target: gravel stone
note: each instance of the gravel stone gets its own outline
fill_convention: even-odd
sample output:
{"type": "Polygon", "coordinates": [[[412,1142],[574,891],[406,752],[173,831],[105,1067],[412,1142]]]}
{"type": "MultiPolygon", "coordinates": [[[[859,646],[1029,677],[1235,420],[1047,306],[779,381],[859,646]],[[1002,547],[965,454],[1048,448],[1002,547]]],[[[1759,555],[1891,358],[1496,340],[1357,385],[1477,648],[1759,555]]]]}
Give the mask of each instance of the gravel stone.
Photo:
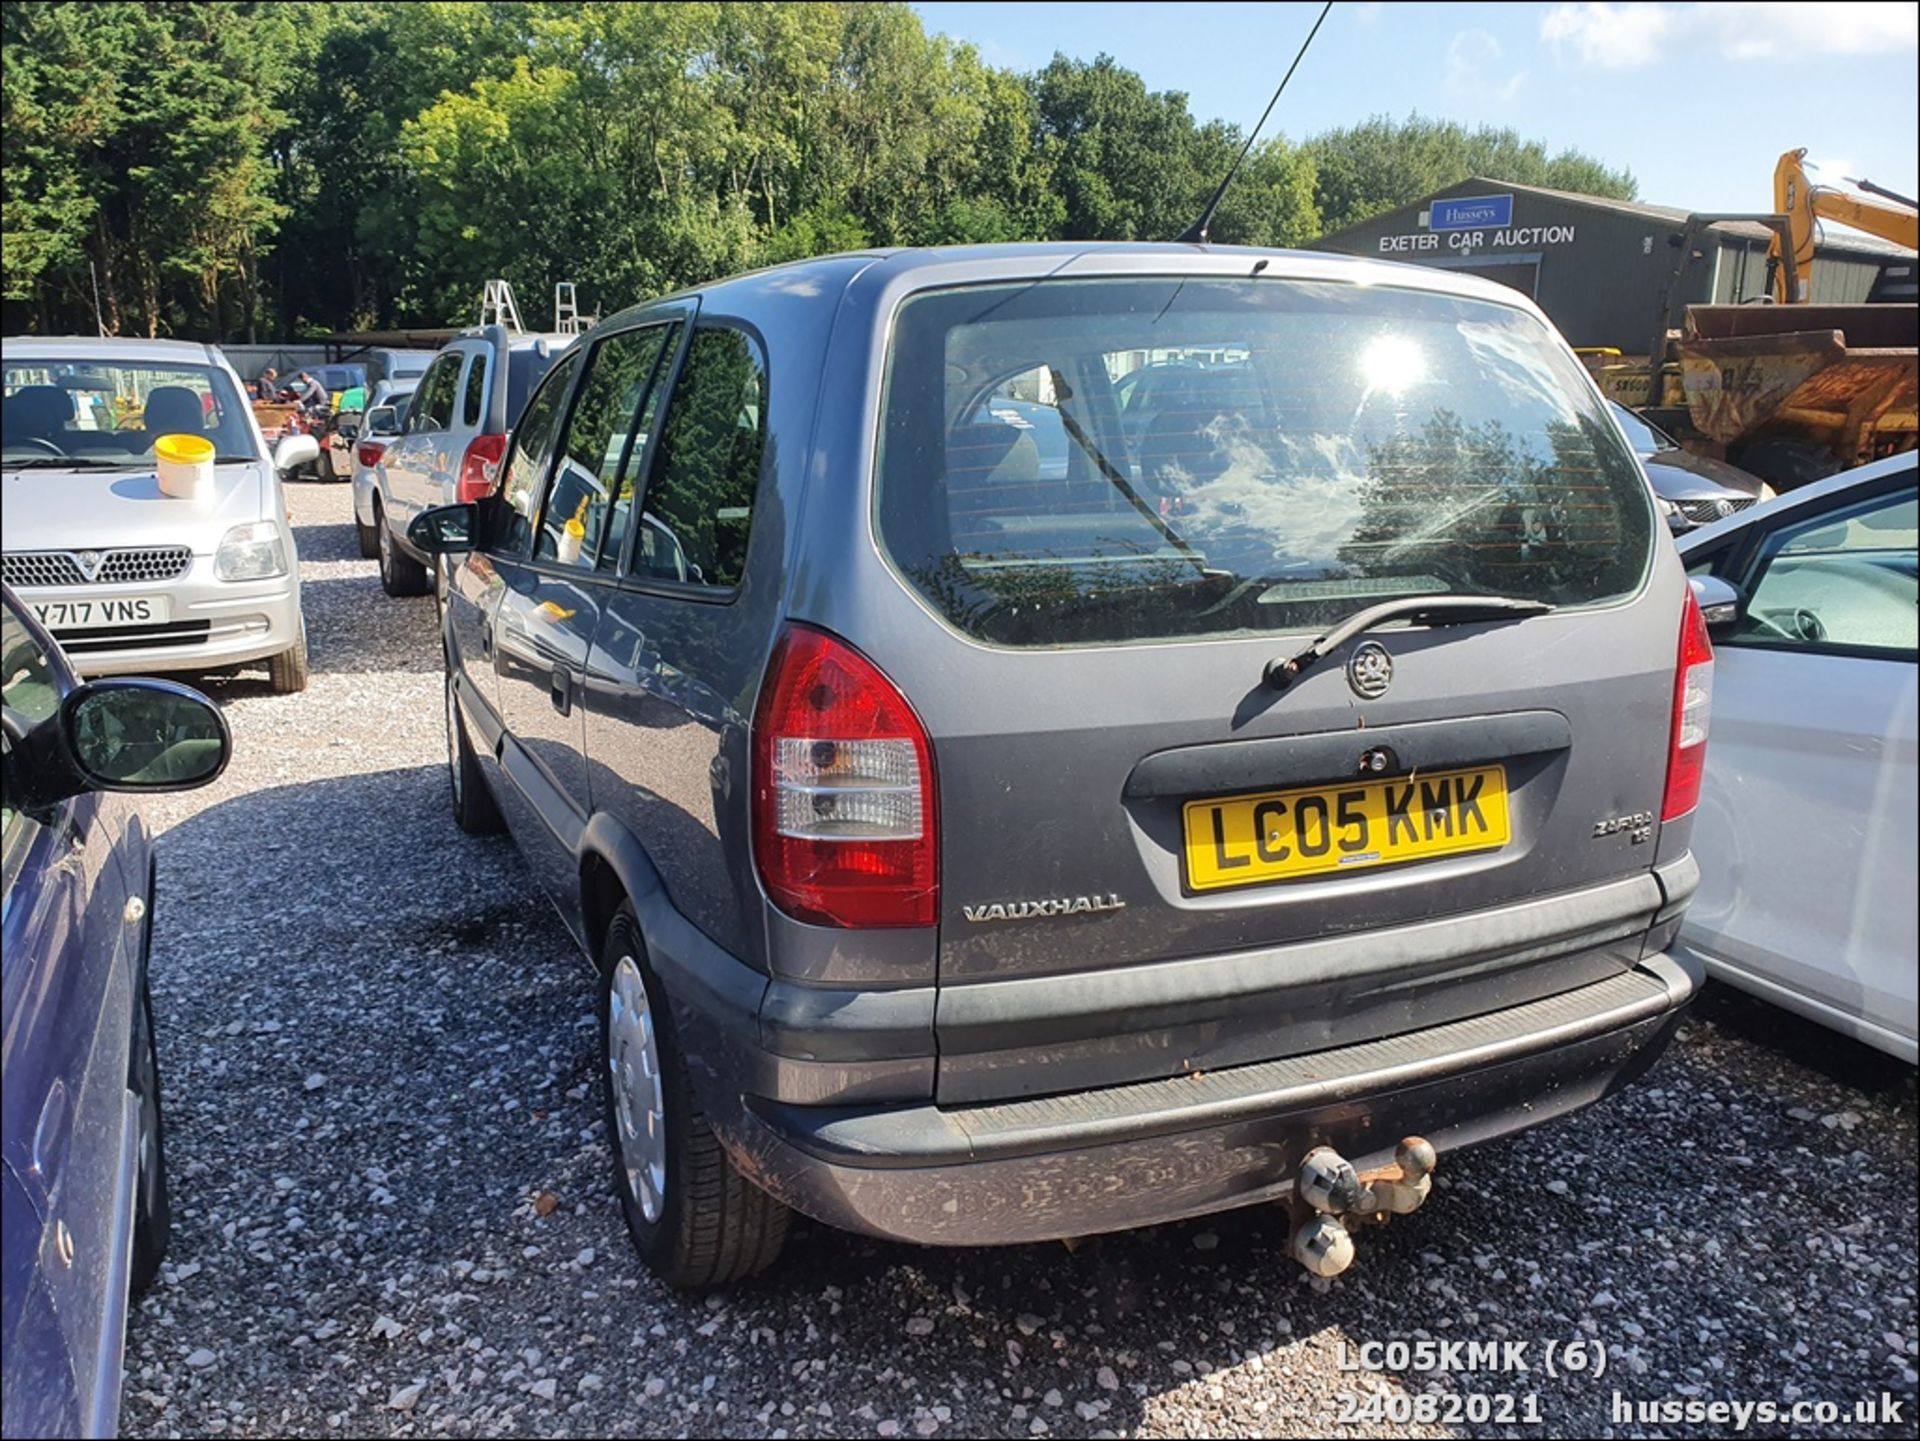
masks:
{"type": "MultiPolygon", "coordinates": [[[[128,1327],[123,1436],[872,1436],[882,1427],[956,1435],[1313,1436],[1336,1429],[1340,1394],[1523,1394],[1538,1400],[1544,1436],[1689,1433],[1611,1420],[1610,1396],[1852,1400],[1887,1392],[1915,1414],[1917,1199],[1914,1074],[1848,1076],[1825,1060],[1838,1041],[1795,1020],[1761,1035],[1708,994],[1648,1078],[1584,1112],[1497,1144],[1443,1156],[1427,1206],[1358,1236],[1355,1266],[1327,1284],[1286,1259],[1286,1211],[1270,1205],[1084,1243],[956,1251],[896,1246],[800,1224],[778,1269],[710,1305],[661,1286],[636,1261],[612,1192],[598,1072],[594,979],[508,839],[462,836],[449,815],[434,600],[389,600],[355,548],[346,484],[287,489],[304,576],[313,684],[300,696],[269,695],[262,671],[192,679],[223,705],[236,738],[232,765],[214,786],[142,802],[158,838],[152,972],[174,1220],[167,1281],[137,1301],[128,1327]],[[1340,1369],[1343,1345],[1419,1339],[1604,1343],[1608,1375],[1373,1375],[1340,1369]]],[[[1358,1436],[1497,1435],[1499,1426],[1339,1427],[1358,1436]]]]}

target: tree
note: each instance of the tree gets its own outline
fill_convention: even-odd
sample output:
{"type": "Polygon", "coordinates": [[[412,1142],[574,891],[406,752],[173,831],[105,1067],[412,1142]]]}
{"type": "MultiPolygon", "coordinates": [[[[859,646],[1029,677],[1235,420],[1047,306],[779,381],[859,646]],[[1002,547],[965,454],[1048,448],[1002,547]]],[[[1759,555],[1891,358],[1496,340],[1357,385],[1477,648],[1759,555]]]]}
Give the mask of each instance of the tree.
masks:
{"type": "Polygon", "coordinates": [[[6,268],[9,299],[33,299],[44,326],[92,325],[95,282],[103,327],[151,335],[185,329],[216,334],[247,323],[259,305],[257,261],[283,211],[271,197],[265,142],[283,121],[270,102],[278,89],[286,18],[258,5],[104,3],[89,5],[15,5],[4,10],[9,79],[5,89],[6,268]]]}
{"type": "Polygon", "coordinates": [[[1316,167],[1316,199],[1327,233],[1338,231],[1475,175],[1501,180],[1626,200],[1635,199],[1638,187],[1630,172],[1613,169],[1573,149],[1550,155],[1542,143],[1522,140],[1513,130],[1482,127],[1470,132],[1455,123],[1412,116],[1402,123],[1383,116],[1315,136],[1307,146],[1316,167]]]}
{"type": "MultiPolygon", "coordinates": [[[[114,3],[4,6],[4,248],[8,328],[92,329],[94,279],[108,330],[226,338],[468,321],[487,278],[509,278],[538,324],[557,280],[576,281],[588,306],[602,311],[750,267],[868,245],[1172,239],[1189,227],[1244,145],[1235,126],[1197,122],[1184,94],[1155,91],[1109,56],[1055,58],[1032,76],[989,66],[972,47],[929,33],[905,3],[553,3],[537,0],[274,3],[114,3]]],[[[1580,154],[1416,116],[1335,130],[1300,144],[1269,136],[1252,149],[1211,225],[1219,243],[1293,246],[1473,174],[1631,198],[1633,178],[1580,154]]]]}

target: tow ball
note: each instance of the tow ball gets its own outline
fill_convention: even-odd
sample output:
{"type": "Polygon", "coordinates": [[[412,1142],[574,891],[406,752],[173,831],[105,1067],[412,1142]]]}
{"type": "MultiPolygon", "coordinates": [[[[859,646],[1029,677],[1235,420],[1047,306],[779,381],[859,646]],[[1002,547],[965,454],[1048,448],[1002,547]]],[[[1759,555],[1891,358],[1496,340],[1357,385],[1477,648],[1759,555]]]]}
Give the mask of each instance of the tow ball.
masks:
{"type": "Polygon", "coordinates": [[[1331,1147],[1317,1147],[1303,1158],[1292,1201],[1295,1225],[1290,1245],[1290,1254],[1315,1276],[1332,1277],[1344,1272],[1354,1259],[1353,1231],[1363,1224],[1384,1224],[1394,1215],[1411,1214],[1423,1204],[1431,1190],[1431,1174],[1437,1162],[1435,1148],[1423,1137],[1405,1137],[1396,1148],[1396,1164],[1363,1174],[1331,1147]]]}

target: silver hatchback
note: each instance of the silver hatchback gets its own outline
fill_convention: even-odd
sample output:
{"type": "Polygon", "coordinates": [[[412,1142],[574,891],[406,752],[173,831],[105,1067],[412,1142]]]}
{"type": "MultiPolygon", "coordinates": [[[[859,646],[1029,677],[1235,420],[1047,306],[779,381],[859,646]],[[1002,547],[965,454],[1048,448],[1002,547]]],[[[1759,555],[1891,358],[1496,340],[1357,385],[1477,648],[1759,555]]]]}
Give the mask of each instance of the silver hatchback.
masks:
{"type": "MultiPolygon", "coordinates": [[[[286,517],[279,473],[233,369],[214,347],[172,341],[49,337],[6,340],[0,446],[5,508],[0,530],[5,580],[48,627],[81,674],[212,670],[264,662],[275,691],[303,690],[308,670],[295,541],[286,517]],[[153,442],[167,434],[188,434],[212,443],[214,476],[211,492],[185,500],[160,490],[153,442]]],[[[278,461],[292,467],[317,454],[310,436],[284,440],[278,461]]]]}

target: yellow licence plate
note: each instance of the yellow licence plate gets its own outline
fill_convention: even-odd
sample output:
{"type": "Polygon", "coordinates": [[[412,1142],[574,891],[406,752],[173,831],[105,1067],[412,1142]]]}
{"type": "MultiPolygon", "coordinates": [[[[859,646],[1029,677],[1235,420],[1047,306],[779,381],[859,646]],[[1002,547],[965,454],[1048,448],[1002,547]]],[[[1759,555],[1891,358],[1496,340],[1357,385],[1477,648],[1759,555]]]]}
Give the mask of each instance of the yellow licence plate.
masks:
{"type": "Polygon", "coordinates": [[[1511,838],[1503,766],[1188,802],[1184,808],[1185,868],[1189,889],[1206,891],[1501,847],[1511,838]]]}

